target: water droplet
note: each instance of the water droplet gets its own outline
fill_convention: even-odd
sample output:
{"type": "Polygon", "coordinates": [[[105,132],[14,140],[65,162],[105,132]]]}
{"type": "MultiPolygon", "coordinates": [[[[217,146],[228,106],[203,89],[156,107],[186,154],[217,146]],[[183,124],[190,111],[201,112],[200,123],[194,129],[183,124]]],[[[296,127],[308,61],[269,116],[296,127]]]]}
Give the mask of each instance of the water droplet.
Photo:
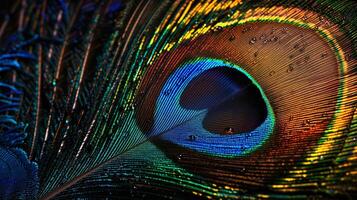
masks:
{"type": "Polygon", "coordinates": [[[233,134],[234,133],[234,129],[232,127],[228,127],[224,129],[224,133],[227,134],[233,134]]]}
{"type": "Polygon", "coordinates": [[[213,33],[215,34],[221,32],[223,29],[223,27],[219,26],[217,27],[213,27],[213,33]]]}
{"type": "Polygon", "coordinates": [[[293,68],[293,64],[289,64],[287,71],[288,73],[293,71],[294,67],[293,68]]]}
{"type": "Polygon", "coordinates": [[[306,125],[305,121],[302,122],[302,127],[305,127],[306,125]]]}
{"type": "Polygon", "coordinates": [[[305,47],[303,47],[299,49],[299,52],[302,53],[305,51],[305,47]]]}
{"type": "Polygon", "coordinates": [[[182,154],[178,154],[177,157],[178,160],[181,160],[183,156],[182,154]]]}
{"type": "Polygon", "coordinates": [[[172,90],[170,89],[168,89],[164,91],[164,95],[167,96],[169,96],[171,94],[172,90]]]}
{"type": "Polygon", "coordinates": [[[235,36],[233,34],[231,37],[230,35],[229,41],[234,41],[235,40],[235,36]]]}
{"type": "Polygon", "coordinates": [[[125,131],[127,132],[124,132],[124,134],[123,138],[125,139],[129,138],[130,135],[129,132],[125,131]]]}
{"type": "Polygon", "coordinates": [[[271,34],[275,34],[273,33],[278,29],[276,28],[272,28],[271,33],[271,34]]]}
{"type": "Polygon", "coordinates": [[[250,40],[249,44],[254,44],[256,41],[256,37],[254,37],[250,40]]]}
{"type": "Polygon", "coordinates": [[[198,136],[192,135],[190,135],[189,138],[190,141],[196,141],[197,137],[198,136]]]}
{"type": "Polygon", "coordinates": [[[289,116],[289,121],[293,121],[294,117],[293,116],[289,116]]]}
{"type": "Polygon", "coordinates": [[[258,56],[258,52],[255,52],[254,55],[254,57],[257,57],[258,56]]]}
{"type": "Polygon", "coordinates": [[[271,76],[275,74],[275,71],[272,71],[268,74],[271,76]]]}
{"type": "Polygon", "coordinates": [[[322,53],[321,56],[321,58],[323,58],[327,57],[327,53],[322,53]]]}
{"type": "Polygon", "coordinates": [[[323,16],[319,16],[319,20],[320,22],[324,22],[325,20],[323,16]]]}
{"type": "Polygon", "coordinates": [[[286,34],[288,30],[288,28],[287,27],[283,27],[281,31],[283,34],[286,34]]]}
{"type": "Polygon", "coordinates": [[[250,27],[244,27],[242,31],[242,33],[245,33],[251,30],[252,30],[252,26],[248,26],[250,27]]]}
{"type": "Polygon", "coordinates": [[[345,59],[348,63],[352,58],[352,55],[353,54],[349,53],[345,55],[345,59]]]}

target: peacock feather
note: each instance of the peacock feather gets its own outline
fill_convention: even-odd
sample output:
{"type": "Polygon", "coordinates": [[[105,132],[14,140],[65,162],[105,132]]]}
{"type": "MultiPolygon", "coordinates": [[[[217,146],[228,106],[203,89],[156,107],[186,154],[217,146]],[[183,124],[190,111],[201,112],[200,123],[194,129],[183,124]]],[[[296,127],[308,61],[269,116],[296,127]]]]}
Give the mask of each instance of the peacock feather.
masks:
{"type": "Polygon", "coordinates": [[[357,197],[357,16],[357,3],[353,0],[174,0],[12,0],[4,0],[0,5],[0,199],[268,199],[353,199],[357,197]]]}

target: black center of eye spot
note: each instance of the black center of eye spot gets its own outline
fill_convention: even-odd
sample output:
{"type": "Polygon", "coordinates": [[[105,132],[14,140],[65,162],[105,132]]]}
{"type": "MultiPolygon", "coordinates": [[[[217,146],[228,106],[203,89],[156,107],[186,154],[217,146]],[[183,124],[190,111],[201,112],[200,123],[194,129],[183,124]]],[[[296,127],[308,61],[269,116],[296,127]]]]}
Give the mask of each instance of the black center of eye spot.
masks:
{"type": "Polygon", "coordinates": [[[218,134],[234,134],[252,131],[261,125],[267,117],[267,108],[265,103],[259,90],[245,74],[237,70],[226,67],[217,67],[205,71],[191,81],[185,89],[180,98],[180,104],[183,108],[195,110],[209,109],[203,121],[203,127],[208,131],[218,134]]]}

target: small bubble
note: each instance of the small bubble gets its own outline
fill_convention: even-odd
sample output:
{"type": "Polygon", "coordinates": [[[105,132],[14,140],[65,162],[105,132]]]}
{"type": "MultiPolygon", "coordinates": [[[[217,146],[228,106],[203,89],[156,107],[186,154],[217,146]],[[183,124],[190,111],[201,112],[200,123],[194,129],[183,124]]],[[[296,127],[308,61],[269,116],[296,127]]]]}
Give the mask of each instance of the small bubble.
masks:
{"type": "Polygon", "coordinates": [[[257,57],[258,56],[258,52],[255,52],[254,55],[254,57],[257,57]]]}
{"type": "Polygon", "coordinates": [[[275,74],[275,71],[272,71],[268,74],[271,76],[275,74]]]}
{"type": "Polygon", "coordinates": [[[322,53],[321,56],[321,58],[326,58],[328,54],[326,53],[322,53]]]}

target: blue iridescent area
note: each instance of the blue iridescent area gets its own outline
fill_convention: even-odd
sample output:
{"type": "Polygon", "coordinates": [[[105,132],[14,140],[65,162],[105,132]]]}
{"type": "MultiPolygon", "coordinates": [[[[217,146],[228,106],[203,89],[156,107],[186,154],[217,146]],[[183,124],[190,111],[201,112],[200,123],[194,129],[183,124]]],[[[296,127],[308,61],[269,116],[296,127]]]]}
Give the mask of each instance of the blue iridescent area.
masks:
{"type": "Polygon", "coordinates": [[[36,163],[29,161],[25,152],[19,148],[7,148],[0,146],[0,193],[1,199],[18,199],[16,198],[25,199],[35,199],[37,194],[38,186],[38,167],[36,163]]]}
{"type": "MultiPolygon", "coordinates": [[[[234,64],[221,60],[209,58],[198,58],[184,64],[173,72],[164,85],[156,103],[155,120],[150,135],[160,135],[161,139],[194,151],[220,157],[233,157],[246,155],[254,151],[263,145],[268,138],[272,135],[275,123],[275,118],[272,107],[262,89],[257,82],[245,70],[234,64]],[[201,75],[208,70],[217,68],[227,68],[236,70],[246,76],[259,91],[267,110],[267,114],[262,123],[253,130],[245,132],[230,134],[218,134],[208,130],[203,125],[205,118],[210,111],[209,107],[198,109],[191,109],[185,108],[180,104],[180,100],[185,90],[192,80],[201,75]],[[194,134],[194,140],[192,137],[194,134]]],[[[245,89],[234,84],[230,84],[230,80],[220,79],[226,84],[227,99],[231,97],[231,94],[238,94],[245,89]]],[[[209,105],[212,100],[208,99],[204,104],[209,105]]],[[[223,98],[220,102],[227,100],[223,98]]],[[[217,103],[217,99],[213,100],[217,103]]]]}
{"type": "MultiPolygon", "coordinates": [[[[38,177],[38,167],[36,163],[29,160],[25,151],[18,147],[23,144],[27,135],[26,130],[26,125],[17,121],[16,115],[19,110],[22,91],[17,88],[14,83],[6,78],[3,78],[0,83],[0,199],[35,199],[37,194],[39,184],[38,177]]],[[[14,52],[0,55],[0,75],[6,75],[21,70],[23,65],[17,60],[28,60],[33,59],[33,55],[23,52],[14,52]]]]}

